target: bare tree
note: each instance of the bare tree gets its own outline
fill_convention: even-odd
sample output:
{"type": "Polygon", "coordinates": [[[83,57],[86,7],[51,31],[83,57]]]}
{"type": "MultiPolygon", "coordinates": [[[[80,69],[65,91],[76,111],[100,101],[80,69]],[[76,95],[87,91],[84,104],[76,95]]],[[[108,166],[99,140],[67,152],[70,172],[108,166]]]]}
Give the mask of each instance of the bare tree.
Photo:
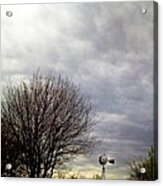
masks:
{"type": "Polygon", "coordinates": [[[128,163],[130,170],[130,179],[133,180],[156,180],[158,176],[158,171],[157,173],[158,169],[157,160],[155,158],[155,153],[154,148],[155,147],[151,146],[148,151],[147,157],[143,159],[141,159],[137,161],[136,160],[129,163],[128,163]],[[144,172],[141,172],[141,169],[144,169],[144,172]]]}
{"type": "Polygon", "coordinates": [[[92,140],[89,136],[89,130],[94,123],[93,118],[92,105],[90,99],[82,94],[80,90],[72,83],[68,80],[63,79],[60,77],[56,78],[52,76],[44,77],[38,74],[35,74],[30,82],[23,82],[16,86],[8,86],[5,91],[1,105],[2,139],[2,163],[2,176],[5,169],[5,164],[8,163],[15,164],[15,176],[17,168],[21,165],[24,166],[27,176],[32,177],[52,177],[54,170],[58,164],[68,160],[75,155],[88,152],[92,146],[92,140]],[[15,153],[15,157],[11,155],[15,153]]]}

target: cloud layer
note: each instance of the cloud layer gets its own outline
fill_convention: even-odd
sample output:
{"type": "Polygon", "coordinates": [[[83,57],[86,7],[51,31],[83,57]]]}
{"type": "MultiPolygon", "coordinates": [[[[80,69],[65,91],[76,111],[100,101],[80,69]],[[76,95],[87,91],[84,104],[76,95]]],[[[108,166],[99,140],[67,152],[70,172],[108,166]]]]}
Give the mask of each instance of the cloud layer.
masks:
{"type": "Polygon", "coordinates": [[[117,174],[119,178],[124,178],[119,175],[118,170],[121,170],[121,175],[127,170],[124,167],[127,162],[137,155],[145,156],[147,147],[153,143],[153,40],[153,2],[108,2],[104,3],[77,3],[41,5],[12,5],[2,6],[2,61],[1,65],[2,69],[2,87],[9,80],[16,82],[23,78],[29,78],[33,72],[39,68],[41,72],[45,74],[52,73],[61,74],[65,77],[69,77],[75,84],[80,86],[82,91],[86,94],[90,95],[96,107],[97,113],[96,119],[97,124],[92,132],[96,137],[102,140],[102,145],[96,148],[92,156],[85,156],[83,162],[80,156],[74,164],[82,169],[88,169],[88,164],[98,168],[97,158],[100,153],[105,153],[115,157],[118,162],[116,166],[112,168],[112,173],[117,174]],[[5,15],[8,9],[13,10],[13,17],[10,18],[5,15]],[[143,7],[147,9],[147,14],[141,14],[139,10],[143,7]]]}

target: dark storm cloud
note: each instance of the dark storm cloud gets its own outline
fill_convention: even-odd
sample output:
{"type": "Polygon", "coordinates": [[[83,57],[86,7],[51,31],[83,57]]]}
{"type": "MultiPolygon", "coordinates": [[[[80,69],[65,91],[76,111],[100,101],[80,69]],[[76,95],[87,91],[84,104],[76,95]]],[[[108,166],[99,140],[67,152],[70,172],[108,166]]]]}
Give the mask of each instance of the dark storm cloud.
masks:
{"type": "MultiPolygon", "coordinates": [[[[120,165],[124,165],[126,160],[137,154],[144,156],[147,147],[153,143],[153,56],[153,29],[152,25],[153,21],[153,13],[152,2],[139,2],[113,3],[87,3],[43,5],[24,5],[10,6],[10,8],[14,13],[12,18],[5,17],[5,13],[8,8],[8,6],[2,6],[2,84],[5,85],[7,80],[18,81],[22,78],[28,78],[39,68],[42,73],[46,74],[51,73],[62,74],[63,77],[69,77],[73,82],[81,87],[82,92],[91,96],[97,111],[96,120],[97,124],[92,132],[97,138],[102,139],[102,146],[96,148],[92,160],[88,159],[82,160],[86,162],[92,161],[96,167],[96,159],[98,154],[105,152],[115,156],[120,165]],[[147,14],[141,14],[140,10],[141,6],[147,8],[147,14]]],[[[80,160],[78,164],[83,164],[80,160]]]]}

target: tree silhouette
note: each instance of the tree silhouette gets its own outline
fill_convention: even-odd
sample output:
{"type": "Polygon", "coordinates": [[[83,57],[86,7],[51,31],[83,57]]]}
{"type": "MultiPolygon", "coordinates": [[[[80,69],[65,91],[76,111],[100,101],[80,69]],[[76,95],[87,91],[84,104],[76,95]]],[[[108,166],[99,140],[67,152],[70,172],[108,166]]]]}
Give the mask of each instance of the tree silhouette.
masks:
{"type": "Polygon", "coordinates": [[[94,123],[93,118],[94,114],[92,108],[91,100],[82,94],[80,90],[71,82],[60,77],[56,78],[52,76],[44,77],[37,72],[29,82],[24,81],[16,86],[10,85],[5,89],[1,105],[1,121],[2,129],[1,133],[2,161],[1,170],[3,176],[9,175],[6,172],[6,164],[10,163],[12,166],[10,172],[10,176],[22,176],[24,172],[27,177],[52,177],[54,169],[61,164],[78,154],[83,153],[88,153],[93,145],[93,140],[89,135],[89,131],[94,123]]]}
{"type": "Polygon", "coordinates": [[[132,161],[132,162],[128,164],[130,168],[131,173],[130,174],[130,179],[133,180],[153,180],[157,179],[157,164],[156,160],[154,156],[155,155],[154,148],[151,146],[148,152],[147,158],[146,158],[142,160],[136,161],[132,161]],[[141,168],[145,168],[145,172],[143,173],[140,172],[141,168]]]}

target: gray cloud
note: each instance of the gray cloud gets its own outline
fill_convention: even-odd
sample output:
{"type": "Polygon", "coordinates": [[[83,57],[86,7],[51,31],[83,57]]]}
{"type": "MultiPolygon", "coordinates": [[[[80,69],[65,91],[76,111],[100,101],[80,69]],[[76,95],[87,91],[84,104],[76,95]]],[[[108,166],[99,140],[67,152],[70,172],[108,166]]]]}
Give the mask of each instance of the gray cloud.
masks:
{"type": "Polygon", "coordinates": [[[82,91],[92,97],[97,111],[97,124],[92,132],[97,138],[102,139],[102,145],[96,148],[93,156],[77,163],[80,164],[87,164],[83,161],[91,163],[97,166],[97,154],[105,152],[116,157],[118,163],[113,172],[116,172],[118,166],[121,167],[125,166],[126,161],[137,155],[145,156],[147,147],[153,143],[153,44],[153,11],[152,2],[138,2],[110,3],[75,3],[47,5],[22,5],[2,6],[2,86],[9,80],[16,82],[23,78],[29,78],[36,69],[40,68],[41,72],[45,74],[51,73],[61,74],[65,77],[69,77],[74,83],[80,86],[82,91]],[[9,18],[4,15],[9,6],[13,13],[13,17],[9,18]],[[140,14],[140,7],[148,8],[147,15],[140,14]]]}

